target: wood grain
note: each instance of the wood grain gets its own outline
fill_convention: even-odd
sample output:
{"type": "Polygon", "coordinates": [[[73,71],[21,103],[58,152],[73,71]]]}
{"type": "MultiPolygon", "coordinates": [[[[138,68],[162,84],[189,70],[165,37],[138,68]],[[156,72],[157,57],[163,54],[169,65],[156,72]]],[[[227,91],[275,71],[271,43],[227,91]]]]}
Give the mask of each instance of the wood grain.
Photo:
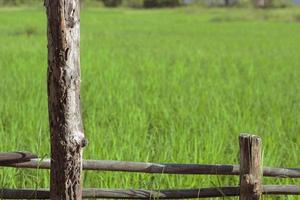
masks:
{"type": "MultiPolygon", "coordinates": [[[[83,198],[93,199],[97,198],[118,199],[154,199],[159,197],[159,199],[176,199],[199,198],[218,197],[222,197],[239,196],[239,187],[221,187],[219,188],[210,188],[188,189],[159,190],[142,190],[126,189],[95,189],[97,188],[85,189],[83,191],[83,198]]],[[[50,195],[49,190],[43,189],[34,190],[32,189],[0,189],[0,198],[9,199],[49,199],[50,195]]],[[[262,187],[263,194],[268,195],[300,195],[300,185],[287,185],[283,186],[271,185],[267,185],[262,187]]]]}
{"type": "MultiPolygon", "coordinates": [[[[219,175],[240,175],[240,169],[239,165],[226,165],[190,164],[183,164],[161,163],[135,162],[124,161],[102,160],[83,160],[83,169],[86,170],[112,171],[129,172],[168,174],[196,174],[219,175]]],[[[281,168],[263,167],[263,176],[269,177],[288,178],[300,178],[300,168],[281,168]]],[[[50,169],[50,159],[31,159],[30,161],[20,162],[21,163],[0,164],[5,167],[27,168],[31,168],[50,169]]]]}
{"type": "Polygon", "coordinates": [[[241,134],[239,138],[240,146],[240,200],[260,200],[262,192],[262,179],[261,156],[261,138],[255,135],[245,134],[241,134]]]}
{"type": "Polygon", "coordinates": [[[86,144],[86,140],[84,136],[80,107],[80,15],[80,5],[79,0],[45,0],[45,6],[47,11],[48,27],[48,97],[49,122],[51,135],[51,164],[50,181],[51,199],[55,200],[59,199],[68,200],[77,200],[81,199],[81,182],[82,160],[82,149],[86,144]]]}
{"type": "Polygon", "coordinates": [[[32,159],[38,158],[37,155],[35,155],[29,152],[24,152],[21,151],[17,152],[6,152],[0,153],[0,165],[3,164],[10,164],[23,162],[30,161],[32,159]]]}

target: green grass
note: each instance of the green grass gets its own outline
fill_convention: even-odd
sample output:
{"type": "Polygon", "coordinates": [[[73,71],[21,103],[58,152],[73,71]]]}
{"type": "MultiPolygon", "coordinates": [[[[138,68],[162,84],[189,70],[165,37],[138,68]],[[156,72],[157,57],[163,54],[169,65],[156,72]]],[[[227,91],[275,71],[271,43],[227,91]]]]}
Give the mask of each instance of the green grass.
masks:
{"type": "MultiPolygon", "coordinates": [[[[84,153],[85,159],[109,159],[158,162],[219,164],[234,164],[239,162],[238,134],[242,132],[256,133],[262,137],[264,148],[264,165],[278,167],[299,167],[300,159],[300,83],[300,39],[299,8],[256,11],[249,9],[213,9],[183,8],[172,10],[118,10],[90,9],[82,11],[81,51],[82,77],[81,97],[85,132],[90,142],[84,153]]],[[[35,9],[17,9],[7,8],[0,10],[0,152],[7,151],[25,150],[37,153],[41,156],[49,156],[49,140],[46,81],[47,56],[46,43],[46,19],[43,10],[35,9]]],[[[153,175],[101,172],[85,172],[84,187],[123,188],[190,188],[232,185],[238,185],[238,177],[206,176],[153,175]]],[[[47,171],[0,168],[0,187],[33,187],[43,188],[49,186],[49,175],[47,171]]],[[[300,184],[299,180],[293,179],[265,178],[263,183],[290,184],[300,184]]]]}

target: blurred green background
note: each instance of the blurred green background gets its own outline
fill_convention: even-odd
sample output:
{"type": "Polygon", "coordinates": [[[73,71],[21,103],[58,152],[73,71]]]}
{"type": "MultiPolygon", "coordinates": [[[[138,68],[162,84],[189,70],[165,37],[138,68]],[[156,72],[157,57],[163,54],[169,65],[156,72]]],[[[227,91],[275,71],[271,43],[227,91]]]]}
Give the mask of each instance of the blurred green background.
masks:
{"type": "MultiPolygon", "coordinates": [[[[84,159],[105,159],[175,163],[234,164],[239,162],[238,134],[242,132],[248,132],[260,135],[263,140],[264,149],[263,158],[264,166],[285,167],[299,167],[300,141],[299,137],[300,127],[300,58],[300,9],[291,2],[285,2],[284,6],[275,1],[259,7],[253,2],[239,2],[228,5],[221,1],[217,4],[196,1],[192,4],[184,5],[180,2],[168,8],[161,4],[152,9],[144,9],[144,1],[122,1],[117,8],[105,7],[102,1],[83,1],[81,19],[81,52],[82,82],[81,93],[83,117],[86,135],[90,142],[84,152],[84,159]]],[[[0,11],[0,152],[26,150],[37,154],[41,157],[49,157],[49,140],[46,81],[47,60],[46,15],[41,1],[2,0],[0,11]]],[[[135,174],[104,172],[89,172],[85,173],[84,187],[123,188],[146,188],[150,189],[175,188],[192,188],[229,185],[234,186],[238,184],[238,177],[193,176],[135,174]]],[[[23,188],[49,188],[49,171],[0,168],[0,187],[23,188]]],[[[294,179],[264,178],[264,184],[300,184],[299,180],[294,179]]],[[[297,197],[267,197],[264,199],[297,199],[297,197]]]]}

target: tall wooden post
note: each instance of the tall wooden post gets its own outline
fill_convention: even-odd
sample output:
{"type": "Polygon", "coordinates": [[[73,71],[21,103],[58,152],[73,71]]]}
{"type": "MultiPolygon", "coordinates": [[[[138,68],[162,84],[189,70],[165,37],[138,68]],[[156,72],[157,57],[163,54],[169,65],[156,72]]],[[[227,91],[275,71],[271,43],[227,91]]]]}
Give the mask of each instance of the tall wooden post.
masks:
{"type": "Polygon", "coordinates": [[[245,134],[241,134],[239,138],[240,148],[240,200],[260,200],[262,193],[262,178],[261,155],[261,138],[255,135],[245,134]]]}
{"type": "Polygon", "coordinates": [[[47,10],[48,24],[48,100],[49,120],[51,136],[51,175],[50,188],[51,194],[50,196],[52,200],[73,200],[81,199],[82,195],[81,181],[82,161],[82,148],[87,143],[84,137],[80,107],[80,53],[79,49],[80,39],[80,4],[79,0],[45,0],[45,6],[47,10]]]}

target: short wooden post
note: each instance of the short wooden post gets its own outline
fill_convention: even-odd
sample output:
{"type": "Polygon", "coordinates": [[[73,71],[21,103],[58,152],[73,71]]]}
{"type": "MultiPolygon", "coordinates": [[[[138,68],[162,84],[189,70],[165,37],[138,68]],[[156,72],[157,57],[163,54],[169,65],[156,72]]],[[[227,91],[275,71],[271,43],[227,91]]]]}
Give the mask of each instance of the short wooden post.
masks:
{"type": "Polygon", "coordinates": [[[239,138],[240,150],[240,200],[260,200],[262,193],[262,178],[261,155],[261,139],[259,136],[247,134],[241,134],[239,138]]]}

